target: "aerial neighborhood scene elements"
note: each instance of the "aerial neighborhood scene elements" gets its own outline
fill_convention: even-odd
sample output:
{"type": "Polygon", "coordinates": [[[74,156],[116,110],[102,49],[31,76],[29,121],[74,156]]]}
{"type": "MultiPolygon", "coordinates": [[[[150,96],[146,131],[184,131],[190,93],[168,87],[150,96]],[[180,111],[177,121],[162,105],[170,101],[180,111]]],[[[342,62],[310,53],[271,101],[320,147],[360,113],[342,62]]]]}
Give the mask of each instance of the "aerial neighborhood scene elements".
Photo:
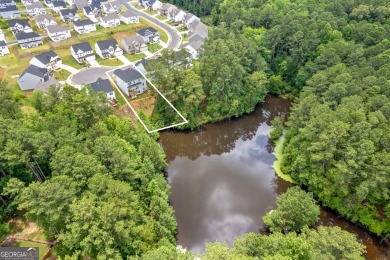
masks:
{"type": "Polygon", "coordinates": [[[390,259],[390,2],[385,0],[44,0],[0,0],[0,259],[23,255],[34,259],[184,259],[188,260],[254,259],[390,259]]]}

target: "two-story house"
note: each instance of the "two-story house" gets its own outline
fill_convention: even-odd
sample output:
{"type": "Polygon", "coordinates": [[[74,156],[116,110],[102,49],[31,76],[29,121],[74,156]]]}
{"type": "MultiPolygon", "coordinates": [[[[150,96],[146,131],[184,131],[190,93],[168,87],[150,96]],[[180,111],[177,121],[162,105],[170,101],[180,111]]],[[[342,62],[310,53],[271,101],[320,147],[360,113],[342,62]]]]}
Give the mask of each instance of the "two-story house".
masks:
{"type": "Polygon", "coordinates": [[[107,97],[110,101],[115,100],[116,100],[116,98],[114,90],[109,80],[107,79],[103,79],[99,77],[96,82],[90,84],[91,87],[94,92],[97,93],[101,92],[105,93],[107,97]]]}
{"type": "Polygon", "coordinates": [[[189,29],[191,24],[196,21],[201,21],[199,20],[201,19],[196,16],[190,13],[188,13],[183,17],[182,22],[183,26],[187,28],[188,29],[189,29]]]}
{"type": "Polygon", "coordinates": [[[102,4],[103,10],[106,14],[111,13],[120,13],[121,10],[120,3],[118,0],[113,0],[115,1],[107,2],[106,2],[102,4]]]}
{"type": "Polygon", "coordinates": [[[177,8],[176,8],[172,10],[168,13],[168,16],[167,16],[170,21],[175,22],[181,22],[185,16],[186,14],[185,12],[177,8]]]}
{"type": "Polygon", "coordinates": [[[83,8],[88,6],[89,4],[87,0],[74,0],[73,6],[74,5],[78,10],[82,10],[83,8]]]}
{"type": "Polygon", "coordinates": [[[61,10],[65,10],[67,9],[66,5],[64,1],[60,0],[61,1],[56,1],[52,2],[52,10],[56,12],[56,13],[60,13],[61,10]]]}
{"type": "Polygon", "coordinates": [[[147,89],[146,79],[140,74],[140,72],[133,68],[129,68],[122,70],[123,69],[118,69],[113,72],[115,76],[115,80],[119,88],[127,95],[131,97],[134,97],[146,91],[147,89]]]}
{"type": "Polygon", "coordinates": [[[9,20],[7,21],[9,28],[12,32],[15,35],[20,32],[24,32],[29,33],[27,32],[32,32],[32,28],[28,20],[26,19],[12,19],[14,20],[9,20]]]}
{"type": "Polygon", "coordinates": [[[161,16],[168,16],[168,13],[177,8],[177,7],[171,4],[167,4],[163,5],[158,11],[158,14],[161,16]]]}
{"type": "Polygon", "coordinates": [[[81,19],[78,13],[77,12],[76,8],[72,8],[74,9],[66,9],[60,10],[60,16],[61,20],[67,23],[74,22],[81,19]]]}
{"type": "Polygon", "coordinates": [[[120,15],[120,19],[123,23],[128,24],[139,23],[139,18],[138,14],[133,11],[129,10],[126,11],[120,15]]]}
{"type": "Polygon", "coordinates": [[[144,42],[148,44],[149,43],[157,42],[157,44],[160,40],[160,37],[158,31],[155,29],[151,27],[146,28],[142,29],[137,32],[137,35],[141,36],[144,40],[144,42]]]}
{"type": "Polygon", "coordinates": [[[0,56],[3,56],[10,53],[9,49],[5,41],[4,40],[0,40],[0,56]]]}
{"type": "Polygon", "coordinates": [[[38,15],[35,17],[35,21],[38,27],[38,28],[43,29],[50,25],[57,25],[57,23],[52,15],[48,14],[40,14],[42,15],[38,15]]]}
{"type": "Polygon", "coordinates": [[[56,42],[60,41],[65,40],[71,37],[71,30],[69,27],[57,25],[50,25],[46,27],[46,28],[48,35],[52,41],[56,42]]]}
{"type": "Polygon", "coordinates": [[[160,10],[158,9],[162,8],[163,4],[158,0],[150,0],[146,2],[144,7],[148,10],[160,10]]]}
{"type": "Polygon", "coordinates": [[[118,56],[123,55],[123,51],[119,46],[116,40],[112,39],[114,40],[106,40],[95,43],[95,48],[96,52],[100,57],[104,59],[106,58],[110,58],[118,56]]]}
{"type": "Polygon", "coordinates": [[[26,8],[26,6],[31,4],[34,3],[41,2],[38,0],[21,0],[21,2],[26,8]]]}
{"type": "Polygon", "coordinates": [[[5,41],[5,36],[3,31],[0,27],[0,41],[5,41]]]}
{"type": "Polygon", "coordinates": [[[0,16],[4,19],[8,19],[21,17],[21,13],[19,9],[18,9],[16,5],[8,5],[10,6],[6,6],[0,7],[0,16]]]}
{"type": "Polygon", "coordinates": [[[26,6],[26,11],[29,16],[36,16],[40,14],[46,14],[46,10],[43,5],[43,4],[39,2],[35,2],[26,6]]]}
{"type": "Polygon", "coordinates": [[[81,20],[75,21],[73,25],[74,25],[74,30],[80,34],[84,34],[89,33],[95,31],[96,31],[96,27],[95,23],[88,19],[84,19],[86,20],[81,20]]]}
{"type": "Polygon", "coordinates": [[[61,69],[62,61],[60,58],[54,51],[50,50],[50,51],[45,52],[35,56],[35,57],[30,60],[30,65],[34,65],[38,67],[46,69],[49,72],[55,71],[61,69]]]}
{"type": "Polygon", "coordinates": [[[19,45],[22,49],[31,48],[33,48],[43,44],[42,37],[38,34],[34,32],[27,32],[29,33],[24,32],[20,32],[15,35],[19,45]]]}
{"type": "Polygon", "coordinates": [[[107,16],[101,17],[100,16],[100,21],[99,23],[102,27],[107,28],[111,28],[116,27],[120,25],[120,20],[117,14],[115,13],[109,13],[105,15],[107,16]]]}
{"type": "Polygon", "coordinates": [[[91,61],[95,60],[95,56],[90,44],[91,43],[85,42],[81,43],[79,43],[71,46],[70,49],[72,57],[79,63],[82,63],[91,61]]]}
{"type": "Polygon", "coordinates": [[[21,90],[30,90],[37,89],[45,91],[52,85],[59,85],[59,83],[50,73],[47,69],[38,67],[39,66],[31,65],[24,71],[23,71],[18,80],[18,84],[19,84],[21,90]]]}
{"type": "Polygon", "coordinates": [[[124,51],[130,54],[141,53],[139,52],[147,51],[148,49],[147,45],[146,45],[144,40],[141,36],[137,35],[129,36],[122,39],[121,42],[121,46],[124,51]]]}
{"type": "Polygon", "coordinates": [[[0,0],[0,7],[11,6],[15,6],[16,4],[17,3],[13,0],[0,0]]]}

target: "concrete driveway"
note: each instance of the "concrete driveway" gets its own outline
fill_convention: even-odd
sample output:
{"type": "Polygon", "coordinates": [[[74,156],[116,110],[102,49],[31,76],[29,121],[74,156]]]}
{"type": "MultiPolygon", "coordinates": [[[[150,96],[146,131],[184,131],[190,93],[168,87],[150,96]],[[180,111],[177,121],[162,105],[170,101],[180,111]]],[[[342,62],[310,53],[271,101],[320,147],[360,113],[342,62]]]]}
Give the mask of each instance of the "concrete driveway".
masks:
{"type": "Polygon", "coordinates": [[[133,63],[129,61],[124,55],[121,55],[116,57],[120,60],[121,60],[121,62],[125,65],[130,65],[133,63]]]}
{"type": "Polygon", "coordinates": [[[89,61],[89,63],[91,66],[92,67],[100,67],[101,66],[96,60],[93,60],[89,61]]]}
{"type": "Polygon", "coordinates": [[[68,65],[62,64],[61,67],[62,69],[66,70],[72,74],[74,74],[78,72],[78,70],[68,65]]]}
{"type": "Polygon", "coordinates": [[[108,78],[105,72],[110,70],[113,68],[103,67],[91,67],[93,68],[88,68],[80,70],[80,71],[72,76],[71,79],[74,84],[79,85],[90,84],[96,81],[99,77],[103,79],[107,79],[108,78]]]}

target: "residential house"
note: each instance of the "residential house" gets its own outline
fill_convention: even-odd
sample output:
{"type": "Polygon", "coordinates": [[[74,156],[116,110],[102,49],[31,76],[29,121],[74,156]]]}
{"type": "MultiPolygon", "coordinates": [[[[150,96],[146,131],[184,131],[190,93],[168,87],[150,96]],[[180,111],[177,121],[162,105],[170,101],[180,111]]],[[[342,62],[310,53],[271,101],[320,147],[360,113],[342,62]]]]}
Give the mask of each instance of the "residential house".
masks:
{"type": "Polygon", "coordinates": [[[52,85],[58,85],[59,83],[56,79],[52,77],[47,69],[38,67],[34,65],[30,65],[21,75],[18,80],[18,84],[19,84],[21,90],[27,90],[38,89],[43,90],[47,89],[52,85]]]}
{"type": "Polygon", "coordinates": [[[208,35],[208,30],[207,26],[200,21],[198,21],[196,20],[190,24],[189,30],[189,41],[191,41],[190,38],[194,36],[195,35],[199,35],[203,38],[206,38],[208,35]]]}
{"type": "Polygon", "coordinates": [[[22,3],[26,8],[28,4],[29,6],[30,4],[40,2],[39,0],[21,0],[22,3]]]}
{"type": "Polygon", "coordinates": [[[0,56],[3,56],[10,53],[10,52],[6,43],[4,40],[0,40],[0,56]]]}
{"type": "Polygon", "coordinates": [[[123,50],[120,48],[119,47],[117,41],[113,39],[114,40],[106,40],[95,43],[95,48],[96,52],[100,57],[104,59],[106,58],[110,58],[118,56],[123,55],[123,50]]]}
{"type": "Polygon", "coordinates": [[[89,5],[87,0],[74,0],[74,4],[78,10],[82,10],[83,8],[88,6],[89,5]]]}
{"type": "Polygon", "coordinates": [[[97,8],[101,10],[102,10],[103,6],[103,4],[107,2],[107,0],[90,0],[90,6],[92,6],[97,8]]]}
{"type": "Polygon", "coordinates": [[[138,5],[145,7],[146,7],[146,6],[149,1],[150,0],[138,0],[138,5]]]}
{"type": "Polygon", "coordinates": [[[160,37],[158,31],[155,29],[151,27],[146,28],[142,29],[137,32],[137,35],[141,36],[147,44],[149,43],[158,42],[160,41],[160,37]]]}
{"type": "Polygon", "coordinates": [[[30,60],[30,65],[34,65],[40,68],[43,68],[50,72],[61,69],[62,61],[59,57],[54,51],[50,50],[50,51],[45,52],[35,56],[35,57],[30,60]]]}
{"type": "Polygon", "coordinates": [[[72,57],[79,63],[87,62],[90,61],[95,60],[95,56],[90,44],[91,43],[85,42],[81,43],[79,43],[71,46],[70,48],[72,57]]]}
{"type": "Polygon", "coordinates": [[[10,29],[14,35],[20,32],[24,32],[29,33],[27,32],[32,32],[32,28],[28,20],[26,19],[14,19],[12,20],[8,20],[7,22],[10,29]]]}
{"type": "Polygon", "coordinates": [[[93,89],[95,93],[104,92],[109,100],[116,100],[116,98],[114,90],[109,80],[107,79],[103,79],[99,77],[96,82],[90,84],[91,88],[93,89]]]}
{"type": "Polygon", "coordinates": [[[183,17],[182,21],[183,25],[184,26],[188,29],[189,29],[191,24],[196,21],[201,21],[199,20],[201,19],[196,16],[190,13],[188,13],[183,17]]]}
{"type": "Polygon", "coordinates": [[[52,8],[56,13],[60,13],[61,10],[65,10],[67,9],[66,5],[64,1],[60,0],[61,1],[56,1],[52,2],[52,8]]]}
{"type": "Polygon", "coordinates": [[[158,58],[154,56],[154,57],[147,59],[143,58],[139,61],[135,63],[135,67],[144,75],[148,74],[147,73],[147,72],[146,68],[150,61],[154,60],[152,59],[156,59],[158,58]]]}
{"type": "Polygon", "coordinates": [[[3,31],[2,30],[1,28],[0,31],[0,41],[5,41],[5,36],[3,31]]]}
{"type": "Polygon", "coordinates": [[[50,25],[46,27],[46,28],[48,35],[52,41],[56,42],[60,41],[65,40],[71,37],[71,30],[69,27],[57,25],[50,25]]]}
{"type": "Polygon", "coordinates": [[[186,14],[185,12],[177,8],[172,10],[168,13],[168,19],[173,22],[181,22],[185,16],[186,14]]]}
{"type": "Polygon", "coordinates": [[[163,4],[158,0],[150,0],[146,2],[145,8],[149,10],[160,10],[158,9],[162,8],[163,4]]]}
{"type": "Polygon", "coordinates": [[[88,19],[84,19],[86,20],[81,20],[75,21],[73,25],[74,25],[74,30],[80,34],[84,34],[89,33],[95,31],[96,31],[96,27],[95,23],[88,19]]]}
{"type": "Polygon", "coordinates": [[[147,51],[148,49],[147,45],[146,45],[144,40],[141,36],[137,35],[132,35],[134,36],[129,36],[122,39],[121,42],[121,48],[126,52],[130,54],[141,53],[139,52],[147,51]]]}
{"type": "Polygon", "coordinates": [[[62,1],[64,0],[45,0],[43,1],[45,5],[49,8],[53,9],[54,11],[53,6],[54,2],[62,1]]]}
{"type": "Polygon", "coordinates": [[[4,19],[8,19],[21,17],[21,13],[17,7],[16,5],[6,5],[8,6],[4,6],[0,7],[0,16],[4,19]]]}
{"type": "Polygon", "coordinates": [[[34,32],[20,32],[15,35],[19,45],[22,49],[31,48],[33,48],[43,44],[42,37],[38,34],[34,32]]]}
{"type": "Polygon", "coordinates": [[[147,89],[146,79],[140,74],[140,72],[133,68],[128,68],[124,70],[118,69],[113,72],[115,76],[115,80],[119,88],[127,95],[131,97],[134,97],[146,91],[147,89]]]}
{"type": "Polygon", "coordinates": [[[35,21],[39,29],[44,29],[49,25],[57,25],[57,23],[53,16],[50,14],[40,14],[35,17],[35,21]]]}
{"type": "Polygon", "coordinates": [[[126,24],[128,24],[139,23],[139,19],[138,14],[133,11],[129,10],[128,10],[120,15],[120,20],[126,24]]]}
{"type": "Polygon", "coordinates": [[[74,22],[81,19],[75,8],[71,9],[66,9],[60,10],[60,16],[61,20],[67,23],[72,22],[74,22]]]}
{"type": "Polygon", "coordinates": [[[17,5],[16,4],[14,0],[0,0],[0,7],[13,6],[17,5]]]}
{"type": "Polygon", "coordinates": [[[158,14],[162,16],[168,16],[168,12],[169,13],[175,9],[177,8],[177,7],[171,4],[167,4],[163,5],[158,11],[158,14]]]}
{"type": "Polygon", "coordinates": [[[92,21],[97,22],[96,16],[94,11],[92,10],[90,6],[87,6],[83,8],[83,12],[86,17],[92,21]]]}
{"type": "Polygon", "coordinates": [[[107,2],[106,2],[102,4],[103,10],[106,14],[111,13],[120,13],[121,10],[120,3],[118,0],[113,0],[115,1],[107,2]]]}
{"type": "Polygon", "coordinates": [[[203,44],[203,41],[194,41],[186,44],[184,48],[191,54],[192,59],[199,59],[199,53],[200,49],[203,44]]]}
{"type": "Polygon", "coordinates": [[[39,2],[35,2],[26,6],[26,11],[29,16],[36,16],[40,14],[46,14],[46,10],[43,5],[43,4],[39,2]]]}
{"type": "Polygon", "coordinates": [[[100,16],[100,21],[99,23],[102,27],[107,28],[111,28],[116,27],[120,25],[120,20],[117,14],[115,13],[109,13],[105,15],[107,16],[101,17],[100,16]]]}

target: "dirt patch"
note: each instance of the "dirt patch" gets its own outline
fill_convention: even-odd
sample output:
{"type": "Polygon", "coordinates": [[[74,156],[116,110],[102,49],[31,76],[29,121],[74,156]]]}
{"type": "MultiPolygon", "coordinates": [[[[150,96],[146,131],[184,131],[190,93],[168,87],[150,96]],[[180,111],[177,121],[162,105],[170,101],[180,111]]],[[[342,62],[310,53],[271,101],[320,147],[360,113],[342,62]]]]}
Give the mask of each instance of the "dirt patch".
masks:
{"type": "Polygon", "coordinates": [[[132,111],[127,104],[119,108],[117,108],[117,113],[122,116],[128,117],[133,121],[131,122],[136,123],[137,119],[133,112],[132,111]]]}
{"type": "Polygon", "coordinates": [[[154,107],[154,106],[156,99],[154,96],[150,96],[144,98],[131,101],[130,102],[130,103],[137,112],[142,109],[149,118],[152,114],[154,107]]]}
{"type": "Polygon", "coordinates": [[[38,233],[40,230],[38,226],[34,223],[28,220],[27,221],[24,228],[24,221],[21,220],[21,219],[18,219],[14,220],[10,220],[10,223],[15,225],[16,228],[17,226],[16,230],[18,230],[23,229],[19,232],[15,231],[16,232],[13,232],[8,236],[10,239],[23,238],[25,239],[29,237],[29,235],[36,233],[38,233]]]}
{"type": "Polygon", "coordinates": [[[5,73],[6,69],[4,68],[0,68],[0,78],[3,78],[3,76],[5,73]]]}

